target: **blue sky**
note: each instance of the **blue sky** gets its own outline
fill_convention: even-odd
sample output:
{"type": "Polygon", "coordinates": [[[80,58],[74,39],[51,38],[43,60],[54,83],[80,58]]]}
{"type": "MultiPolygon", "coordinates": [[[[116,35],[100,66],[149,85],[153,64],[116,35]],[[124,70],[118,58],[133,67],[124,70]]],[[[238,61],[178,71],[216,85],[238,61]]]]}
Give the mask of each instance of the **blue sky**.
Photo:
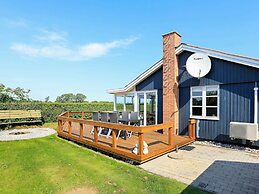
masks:
{"type": "Polygon", "coordinates": [[[161,35],[170,31],[176,31],[181,34],[183,42],[233,53],[259,58],[259,2],[255,1],[248,2],[235,0],[223,1],[152,1],[148,0],[102,1],[93,0],[89,1],[53,1],[49,0],[41,1],[9,1],[1,1],[0,14],[0,82],[10,87],[15,87],[19,86],[31,90],[30,96],[34,99],[44,100],[49,95],[53,101],[58,95],[69,92],[86,94],[89,100],[112,100],[112,96],[106,93],[106,89],[122,87],[162,57],[162,40],[161,35]]]}

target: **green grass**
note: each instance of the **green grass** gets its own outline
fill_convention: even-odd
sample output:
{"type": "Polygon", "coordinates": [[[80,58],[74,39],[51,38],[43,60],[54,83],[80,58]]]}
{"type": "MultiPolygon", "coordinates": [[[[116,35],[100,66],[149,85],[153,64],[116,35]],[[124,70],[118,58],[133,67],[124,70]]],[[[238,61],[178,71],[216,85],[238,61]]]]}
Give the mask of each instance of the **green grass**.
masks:
{"type": "MultiPolygon", "coordinates": [[[[0,193],[31,193],[62,193],[73,188],[84,186],[94,188],[100,193],[179,193],[201,193],[198,189],[193,188],[179,182],[148,173],[137,167],[120,162],[114,160],[91,151],[58,138],[53,135],[48,137],[37,139],[19,141],[5,142],[0,142],[0,173],[1,177],[0,186],[0,193]]],[[[48,123],[43,126],[57,128],[57,123],[48,123]]]]}

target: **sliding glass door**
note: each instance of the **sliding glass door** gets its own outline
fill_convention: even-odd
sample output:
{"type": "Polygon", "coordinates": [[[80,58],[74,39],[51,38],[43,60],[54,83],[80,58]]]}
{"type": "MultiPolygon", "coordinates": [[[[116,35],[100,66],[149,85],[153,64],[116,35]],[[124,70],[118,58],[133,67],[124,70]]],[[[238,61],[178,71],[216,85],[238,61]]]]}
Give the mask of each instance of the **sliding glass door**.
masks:
{"type": "Polygon", "coordinates": [[[140,113],[139,114],[140,124],[145,126],[148,125],[152,125],[157,124],[157,93],[156,89],[151,91],[137,91],[126,94],[115,95],[114,102],[114,111],[120,111],[118,112],[125,111],[132,112],[132,111],[140,113]]]}
{"type": "Polygon", "coordinates": [[[155,91],[149,91],[145,92],[138,92],[138,96],[137,94],[138,100],[138,108],[139,116],[141,121],[141,125],[145,125],[144,126],[148,125],[152,125],[157,124],[157,92],[155,91]]]}
{"type": "Polygon", "coordinates": [[[154,92],[149,92],[151,93],[147,93],[146,106],[146,125],[152,125],[156,124],[156,116],[157,110],[156,93],[154,92]]]}

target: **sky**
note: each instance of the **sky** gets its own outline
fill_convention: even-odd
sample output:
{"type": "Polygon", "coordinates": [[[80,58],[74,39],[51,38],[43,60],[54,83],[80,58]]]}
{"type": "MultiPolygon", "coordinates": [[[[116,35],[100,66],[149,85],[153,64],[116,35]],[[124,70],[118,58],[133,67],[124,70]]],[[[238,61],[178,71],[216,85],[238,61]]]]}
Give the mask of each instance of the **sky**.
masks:
{"type": "Polygon", "coordinates": [[[12,88],[19,87],[31,90],[30,97],[39,100],[44,100],[48,95],[52,101],[59,95],[66,93],[84,93],[89,101],[98,100],[110,100],[114,98],[105,91],[108,89],[121,88],[156,62],[162,58],[162,34],[172,31],[176,31],[182,35],[182,42],[252,57],[259,58],[259,2],[255,1],[223,0],[206,1],[198,0],[181,1],[165,0],[158,1],[144,0],[126,0],[122,1],[116,0],[105,1],[93,0],[64,0],[25,1],[0,0],[0,83],[12,88]]]}

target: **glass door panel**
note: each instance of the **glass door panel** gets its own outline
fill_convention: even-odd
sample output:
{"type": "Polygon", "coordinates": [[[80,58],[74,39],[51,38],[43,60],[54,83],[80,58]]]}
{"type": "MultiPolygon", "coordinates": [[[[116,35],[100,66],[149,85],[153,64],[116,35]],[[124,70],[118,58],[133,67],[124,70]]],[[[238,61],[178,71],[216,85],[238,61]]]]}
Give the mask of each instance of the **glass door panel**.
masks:
{"type": "Polygon", "coordinates": [[[144,125],[144,111],[145,113],[144,108],[144,94],[141,93],[137,95],[138,97],[138,105],[139,115],[140,121],[140,125],[144,125]]]}
{"type": "Polygon", "coordinates": [[[146,114],[147,114],[146,117],[147,121],[146,122],[147,125],[155,125],[156,123],[157,102],[156,101],[156,93],[152,92],[153,93],[149,92],[151,93],[147,93],[147,97],[146,104],[147,102],[146,109],[147,107],[146,114]]]}

